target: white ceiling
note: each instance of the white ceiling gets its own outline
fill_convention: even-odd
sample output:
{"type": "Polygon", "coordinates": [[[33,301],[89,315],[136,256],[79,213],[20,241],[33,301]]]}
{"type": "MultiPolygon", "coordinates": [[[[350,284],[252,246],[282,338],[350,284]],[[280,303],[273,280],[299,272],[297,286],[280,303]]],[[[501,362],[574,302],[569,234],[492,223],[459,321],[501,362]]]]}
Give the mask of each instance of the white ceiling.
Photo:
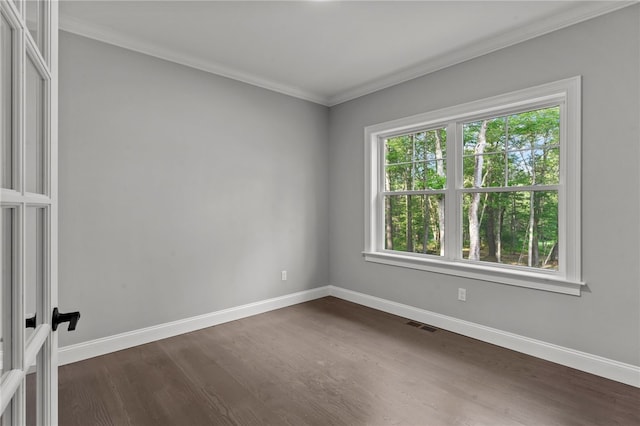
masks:
{"type": "Polygon", "coordinates": [[[304,99],[326,105],[334,105],[345,101],[599,15],[635,3],[627,1],[386,1],[254,1],[60,1],[60,12],[62,29],[304,99]]]}

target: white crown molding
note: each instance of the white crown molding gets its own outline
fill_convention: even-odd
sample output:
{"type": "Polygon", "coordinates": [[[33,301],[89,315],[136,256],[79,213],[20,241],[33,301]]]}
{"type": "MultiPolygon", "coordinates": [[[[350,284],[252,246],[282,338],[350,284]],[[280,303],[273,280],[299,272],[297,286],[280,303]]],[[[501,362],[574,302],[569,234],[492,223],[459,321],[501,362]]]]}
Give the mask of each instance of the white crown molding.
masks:
{"type": "Polygon", "coordinates": [[[328,107],[328,99],[321,95],[295,87],[268,80],[255,75],[239,71],[211,61],[207,61],[192,55],[188,55],[175,50],[141,40],[137,38],[127,36],[113,29],[86,23],[61,14],[59,22],[59,28],[64,31],[130,50],[200,70],[209,73],[228,78],[275,92],[323,105],[328,107]]]}
{"type": "Polygon", "coordinates": [[[637,0],[625,1],[581,2],[582,11],[576,14],[575,9],[556,14],[546,20],[523,26],[513,31],[476,42],[464,47],[397,72],[352,88],[332,96],[328,96],[267,79],[228,67],[216,62],[209,61],[133,37],[126,36],[111,28],[86,23],[61,14],[59,26],[62,30],[176,63],[287,95],[330,107],[410,80],[495,51],[617,10],[638,3],[637,0]]]}
{"type": "Polygon", "coordinates": [[[358,86],[339,94],[329,97],[328,106],[334,106],[360,97],[446,68],[493,52],[582,22],[623,8],[638,3],[639,0],[625,1],[583,2],[582,11],[577,15],[574,10],[556,14],[546,20],[523,26],[514,31],[488,38],[474,43],[420,63],[392,74],[358,86]]]}
{"type": "Polygon", "coordinates": [[[640,388],[640,366],[632,365],[538,340],[448,316],[342,288],[331,285],[329,289],[330,295],[345,300],[395,315],[427,324],[519,352],[616,381],[640,388]]]}

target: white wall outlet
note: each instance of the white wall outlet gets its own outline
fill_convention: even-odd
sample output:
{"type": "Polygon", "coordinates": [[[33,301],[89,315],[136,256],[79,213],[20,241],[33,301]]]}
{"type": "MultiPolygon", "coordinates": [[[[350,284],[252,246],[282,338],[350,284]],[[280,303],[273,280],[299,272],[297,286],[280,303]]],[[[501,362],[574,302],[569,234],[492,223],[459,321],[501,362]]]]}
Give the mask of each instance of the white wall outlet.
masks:
{"type": "Polygon", "coordinates": [[[281,271],[281,279],[282,281],[286,281],[287,279],[287,272],[288,271],[285,270],[281,271]]]}
{"type": "Polygon", "coordinates": [[[462,301],[466,301],[466,289],[464,288],[458,288],[458,300],[462,301]]]}

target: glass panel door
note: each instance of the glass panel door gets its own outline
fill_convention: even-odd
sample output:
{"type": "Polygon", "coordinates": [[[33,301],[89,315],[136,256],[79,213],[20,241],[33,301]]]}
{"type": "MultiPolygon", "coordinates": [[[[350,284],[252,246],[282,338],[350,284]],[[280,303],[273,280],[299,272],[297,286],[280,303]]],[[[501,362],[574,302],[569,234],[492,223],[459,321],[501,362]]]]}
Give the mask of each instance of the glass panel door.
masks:
{"type": "Polygon", "coordinates": [[[56,124],[57,116],[56,66],[57,62],[57,3],[45,0],[4,1],[0,2],[0,143],[0,257],[2,264],[0,287],[0,426],[31,424],[44,425],[57,424],[57,335],[54,331],[52,316],[57,299],[57,186],[56,124]]]}

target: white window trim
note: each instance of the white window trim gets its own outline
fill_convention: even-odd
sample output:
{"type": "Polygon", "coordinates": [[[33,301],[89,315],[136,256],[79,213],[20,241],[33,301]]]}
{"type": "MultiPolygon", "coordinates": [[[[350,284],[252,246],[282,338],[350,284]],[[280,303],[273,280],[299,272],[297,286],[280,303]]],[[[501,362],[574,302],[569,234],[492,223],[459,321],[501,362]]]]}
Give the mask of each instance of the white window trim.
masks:
{"type": "MultiPolygon", "coordinates": [[[[366,261],[463,277],[579,296],[584,283],[581,276],[581,76],[566,79],[480,100],[366,127],[365,133],[365,242],[363,254],[366,261]],[[381,190],[383,177],[380,172],[384,163],[383,144],[386,138],[421,130],[446,127],[448,135],[457,135],[450,141],[461,140],[461,122],[481,118],[494,117],[520,109],[526,110],[559,104],[561,109],[560,138],[560,169],[558,226],[559,254],[559,271],[551,271],[481,262],[475,262],[460,258],[462,241],[446,242],[445,257],[385,250],[383,244],[384,229],[381,190]]],[[[455,200],[463,190],[461,184],[462,174],[460,168],[452,164],[447,164],[447,185],[445,201],[445,219],[447,224],[455,229],[461,229],[462,212],[454,208],[455,200]]],[[[459,144],[448,142],[447,147],[447,158],[457,159],[459,144]]]]}

